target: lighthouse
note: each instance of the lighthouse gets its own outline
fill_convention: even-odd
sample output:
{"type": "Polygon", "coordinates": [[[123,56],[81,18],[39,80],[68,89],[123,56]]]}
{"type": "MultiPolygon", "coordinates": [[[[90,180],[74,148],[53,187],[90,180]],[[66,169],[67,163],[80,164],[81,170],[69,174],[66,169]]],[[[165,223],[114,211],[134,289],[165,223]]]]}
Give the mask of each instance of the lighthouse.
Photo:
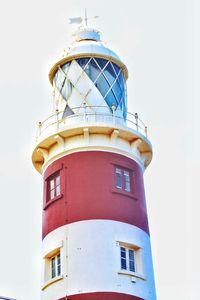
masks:
{"type": "Polygon", "coordinates": [[[39,122],[36,143],[32,155],[33,166],[43,177],[43,208],[41,300],[156,300],[149,230],[143,179],[143,173],[151,161],[152,155],[152,147],[147,135],[147,128],[136,113],[128,112],[126,82],[128,78],[128,71],[126,66],[116,53],[105,45],[99,31],[88,26],[80,26],[74,35],[74,40],[62,58],[53,65],[49,73],[49,78],[53,88],[53,114],[47,117],[43,122],[39,122]]]}

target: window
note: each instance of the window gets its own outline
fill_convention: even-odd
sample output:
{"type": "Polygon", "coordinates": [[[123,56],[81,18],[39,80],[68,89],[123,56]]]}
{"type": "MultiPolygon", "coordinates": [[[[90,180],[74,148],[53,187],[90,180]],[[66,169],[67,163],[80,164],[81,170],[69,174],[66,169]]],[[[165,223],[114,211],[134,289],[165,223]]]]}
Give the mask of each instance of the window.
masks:
{"type": "Polygon", "coordinates": [[[63,269],[64,269],[62,257],[63,257],[63,250],[64,242],[65,241],[62,240],[54,242],[51,244],[47,243],[44,247],[43,257],[42,276],[42,290],[45,290],[48,286],[57,282],[63,279],[64,278],[63,273],[63,269]]]}
{"type": "Polygon", "coordinates": [[[61,274],[61,264],[60,253],[58,253],[58,254],[51,258],[51,278],[53,278],[57,276],[60,276],[61,274]]]}
{"type": "Polygon", "coordinates": [[[129,170],[121,169],[123,168],[116,167],[115,170],[115,187],[118,189],[125,190],[123,191],[131,192],[131,181],[130,179],[131,175],[129,170]]]}
{"type": "Polygon", "coordinates": [[[121,269],[126,270],[133,272],[136,272],[135,261],[135,251],[136,250],[123,247],[120,247],[121,264],[121,269]]]}
{"type": "Polygon", "coordinates": [[[50,200],[54,199],[56,197],[61,195],[60,180],[60,173],[57,173],[50,177],[50,178],[48,182],[48,194],[47,201],[50,200]]]}

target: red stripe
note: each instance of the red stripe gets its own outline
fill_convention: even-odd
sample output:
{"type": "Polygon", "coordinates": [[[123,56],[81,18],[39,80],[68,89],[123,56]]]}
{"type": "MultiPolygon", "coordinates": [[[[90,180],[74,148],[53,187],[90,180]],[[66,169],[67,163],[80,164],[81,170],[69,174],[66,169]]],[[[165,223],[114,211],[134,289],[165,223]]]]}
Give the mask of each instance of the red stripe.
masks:
{"type": "Polygon", "coordinates": [[[110,292],[97,292],[95,293],[89,293],[73,295],[58,299],[59,300],[144,300],[143,298],[139,298],[139,297],[126,294],[110,292]]]}
{"type": "MultiPolygon", "coordinates": [[[[134,225],[149,233],[143,180],[143,175],[140,166],[134,161],[128,158],[118,154],[98,151],[89,151],[70,154],[52,163],[46,170],[45,175],[44,193],[49,189],[46,189],[48,177],[59,170],[61,179],[61,189],[62,197],[53,201],[43,210],[43,237],[55,229],[63,225],[83,220],[99,219],[114,220],[134,225]],[[132,174],[132,189],[131,193],[125,191],[121,191],[115,187],[115,168],[116,166],[130,170],[132,174]]],[[[46,206],[46,195],[44,195],[44,206],[46,206]]]]}

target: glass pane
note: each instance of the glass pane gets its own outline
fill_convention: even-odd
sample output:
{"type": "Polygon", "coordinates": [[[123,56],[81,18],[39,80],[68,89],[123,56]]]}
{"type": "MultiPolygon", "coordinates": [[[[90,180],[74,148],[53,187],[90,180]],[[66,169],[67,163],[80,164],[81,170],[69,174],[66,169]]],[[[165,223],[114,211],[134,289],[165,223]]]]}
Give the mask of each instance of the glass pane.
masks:
{"type": "Polygon", "coordinates": [[[51,260],[51,276],[53,279],[56,275],[55,262],[55,258],[54,256],[51,260]]]}
{"type": "Polygon", "coordinates": [[[50,199],[53,199],[54,197],[54,189],[50,191],[50,199]]]}
{"type": "Polygon", "coordinates": [[[57,257],[57,275],[58,277],[61,273],[61,267],[60,254],[58,254],[57,257]]]}
{"type": "Polygon", "coordinates": [[[112,90],[113,90],[115,95],[117,99],[118,104],[119,103],[122,97],[122,91],[120,86],[118,82],[119,81],[116,81],[112,88],[112,90]]]}
{"type": "Polygon", "coordinates": [[[74,114],[74,113],[68,105],[66,105],[63,115],[63,118],[67,117],[73,114],[74,114]]]}
{"type": "Polygon", "coordinates": [[[57,78],[57,71],[54,76],[54,82],[56,82],[57,78]]]}
{"type": "Polygon", "coordinates": [[[121,269],[127,269],[126,260],[126,259],[121,258],[121,269]]]}
{"type": "Polygon", "coordinates": [[[58,254],[57,257],[57,264],[60,265],[60,254],[58,254]]]}
{"type": "Polygon", "coordinates": [[[123,75],[121,71],[120,73],[117,80],[120,85],[122,91],[124,92],[125,90],[125,85],[123,75]]]}
{"type": "Polygon", "coordinates": [[[64,81],[66,77],[64,76],[63,71],[62,73],[59,69],[57,72],[57,75],[56,86],[59,91],[61,91],[64,81]]]}
{"type": "Polygon", "coordinates": [[[108,61],[104,59],[96,58],[95,59],[97,63],[100,67],[102,70],[104,68],[108,61]]]}
{"type": "Polygon", "coordinates": [[[67,73],[67,72],[71,63],[72,62],[69,62],[67,63],[62,66],[62,69],[66,75],[67,73]]]}
{"type": "Polygon", "coordinates": [[[88,62],[89,60],[89,58],[81,58],[76,60],[82,68],[84,68],[88,62]]]}
{"type": "Polygon", "coordinates": [[[111,86],[112,84],[116,78],[116,74],[115,74],[113,69],[110,63],[106,66],[106,67],[103,72],[106,76],[107,79],[110,84],[111,86]]]}
{"type": "Polygon", "coordinates": [[[95,61],[92,59],[89,63],[85,70],[85,71],[90,78],[93,82],[95,81],[100,72],[100,70],[95,61]]]}
{"type": "Polygon", "coordinates": [[[105,96],[105,95],[108,91],[110,87],[107,81],[103,75],[102,73],[97,80],[95,84],[95,85],[98,89],[103,97],[105,96]]]}
{"type": "Polygon", "coordinates": [[[120,68],[114,63],[112,63],[113,66],[115,70],[117,75],[118,75],[118,74],[120,70],[120,68]]]}
{"type": "Polygon", "coordinates": [[[60,185],[60,176],[58,176],[60,175],[56,176],[56,186],[59,185],[60,185]]]}
{"type": "Polygon", "coordinates": [[[63,87],[61,89],[61,93],[64,99],[67,101],[70,95],[71,95],[72,89],[72,84],[67,80],[65,80],[64,83],[63,87]]]}
{"type": "Polygon", "coordinates": [[[135,266],[134,261],[129,261],[129,270],[133,272],[135,272],[135,266]]]}
{"type": "Polygon", "coordinates": [[[135,263],[134,254],[134,250],[130,250],[129,248],[128,252],[129,250],[129,270],[133,272],[135,272],[135,263]]]}
{"type": "Polygon", "coordinates": [[[50,181],[50,190],[54,189],[54,179],[53,179],[51,180],[50,181]]]}
{"type": "Polygon", "coordinates": [[[128,171],[124,171],[125,185],[125,190],[129,192],[130,192],[130,176],[128,171]]]}
{"type": "Polygon", "coordinates": [[[134,260],[134,251],[129,249],[129,260],[134,260]]]}
{"type": "MultiPolygon", "coordinates": [[[[122,189],[122,175],[121,170],[117,168],[115,172],[115,183],[116,187],[122,189]]],[[[124,249],[126,249],[121,247],[121,252],[123,248],[124,249]]]]}
{"type": "Polygon", "coordinates": [[[56,187],[56,196],[60,195],[60,185],[59,185],[57,186],[56,187]]]}
{"type": "Polygon", "coordinates": [[[59,266],[61,265],[57,266],[57,276],[60,276],[61,272],[61,266],[59,266]]]}
{"type": "Polygon", "coordinates": [[[106,95],[105,99],[107,103],[110,108],[111,108],[114,104],[116,108],[118,105],[117,101],[112,91],[112,90],[106,95]]]}
{"type": "Polygon", "coordinates": [[[122,247],[121,248],[121,256],[122,258],[126,258],[126,249],[122,247]]]}

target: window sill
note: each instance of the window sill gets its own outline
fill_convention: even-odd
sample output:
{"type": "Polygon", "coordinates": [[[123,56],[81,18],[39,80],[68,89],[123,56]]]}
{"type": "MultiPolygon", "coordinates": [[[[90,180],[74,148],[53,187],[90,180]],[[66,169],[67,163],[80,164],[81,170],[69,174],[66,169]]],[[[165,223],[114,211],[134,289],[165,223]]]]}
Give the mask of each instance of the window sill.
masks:
{"type": "Polygon", "coordinates": [[[111,191],[113,192],[111,193],[118,194],[132,198],[136,200],[138,200],[136,196],[135,198],[135,196],[132,192],[128,192],[120,189],[115,188],[117,189],[112,189],[111,191]]]}
{"type": "Polygon", "coordinates": [[[47,201],[44,207],[44,210],[52,204],[63,197],[63,194],[61,194],[57,196],[52,199],[47,201]]]}
{"type": "Polygon", "coordinates": [[[62,275],[55,277],[45,282],[41,288],[42,292],[44,290],[49,286],[54,283],[63,279],[65,277],[62,275]]]}
{"type": "Polygon", "coordinates": [[[146,278],[141,274],[134,272],[132,272],[128,270],[120,270],[118,273],[118,274],[123,275],[125,275],[137,278],[144,280],[146,280],[146,278]]]}

